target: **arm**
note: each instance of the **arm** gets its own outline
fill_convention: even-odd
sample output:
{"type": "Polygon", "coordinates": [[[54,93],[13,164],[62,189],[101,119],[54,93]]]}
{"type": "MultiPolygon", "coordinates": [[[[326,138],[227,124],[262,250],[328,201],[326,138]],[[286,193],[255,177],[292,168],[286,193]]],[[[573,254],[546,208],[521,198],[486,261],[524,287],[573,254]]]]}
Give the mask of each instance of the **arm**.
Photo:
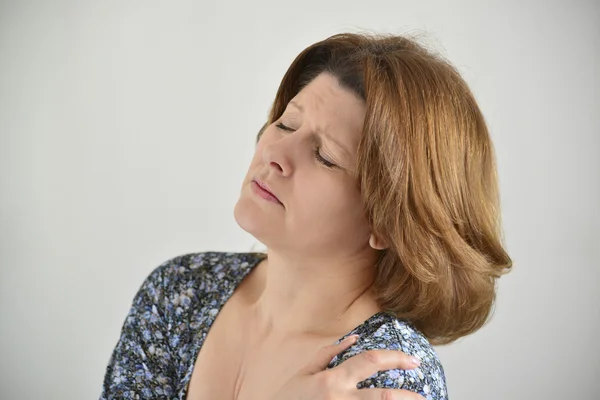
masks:
{"type": "Polygon", "coordinates": [[[143,283],[134,298],[131,307],[123,324],[120,337],[110,357],[104,378],[100,400],[119,399],[151,399],[167,398],[173,395],[175,370],[170,349],[168,343],[168,328],[161,300],[168,296],[163,294],[169,281],[164,276],[168,261],[154,270],[143,283]]]}
{"type": "Polygon", "coordinates": [[[394,321],[390,322],[385,319],[381,321],[375,321],[371,326],[361,327],[358,333],[362,336],[357,343],[341,353],[332,360],[328,367],[335,367],[349,358],[366,351],[381,349],[401,351],[406,354],[417,357],[420,361],[420,366],[414,369],[401,369],[397,368],[379,371],[356,385],[358,389],[375,388],[404,389],[418,394],[429,400],[448,400],[448,396],[444,372],[442,365],[437,354],[426,338],[419,332],[404,322],[394,321]]]}
{"type": "Polygon", "coordinates": [[[398,324],[395,329],[387,329],[381,337],[386,339],[385,348],[393,350],[398,350],[410,355],[416,356],[420,361],[420,366],[412,370],[395,369],[380,371],[359,384],[359,387],[373,387],[403,389],[417,393],[429,400],[448,400],[448,396],[444,369],[435,350],[421,334],[407,326],[398,324]]]}
{"type": "Polygon", "coordinates": [[[448,400],[448,395],[446,389],[443,370],[425,362],[421,362],[421,366],[411,370],[393,369],[384,371],[380,371],[359,384],[359,387],[367,388],[370,387],[384,388],[405,389],[419,394],[429,400],[448,400]]]}

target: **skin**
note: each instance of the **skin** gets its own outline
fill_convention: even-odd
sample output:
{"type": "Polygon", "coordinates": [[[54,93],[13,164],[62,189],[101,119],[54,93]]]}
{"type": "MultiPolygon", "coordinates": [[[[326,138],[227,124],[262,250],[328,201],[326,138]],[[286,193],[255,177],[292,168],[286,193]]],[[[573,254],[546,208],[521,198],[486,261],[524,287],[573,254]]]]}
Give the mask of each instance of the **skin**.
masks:
{"type": "Polygon", "coordinates": [[[262,339],[275,341],[294,335],[333,337],[341,336],[380,310],[369,290],[373,280],[373,266],[377,259],[377,249],[385,249],[385,244],[372,233],[365,217],[354,168],[357,148],[360,139],[366,111],[364,101],[340,86],[336,78],[323,72],[292,99],[282,116],[264,131],[243,182],[239,199],[234,210],[234,216],[240,227],[251,234],[267,247],[268,258],[259,265],[248,283],[245,302],[255,332],[260,332],[262,339]],[[281,203],[270,202],[256,195],[252,187],[253,178],[266,182],[281,203]],[[324,159],[336,165],[332,167],[325,165],[313,154],[317,150],[324,159]]]}

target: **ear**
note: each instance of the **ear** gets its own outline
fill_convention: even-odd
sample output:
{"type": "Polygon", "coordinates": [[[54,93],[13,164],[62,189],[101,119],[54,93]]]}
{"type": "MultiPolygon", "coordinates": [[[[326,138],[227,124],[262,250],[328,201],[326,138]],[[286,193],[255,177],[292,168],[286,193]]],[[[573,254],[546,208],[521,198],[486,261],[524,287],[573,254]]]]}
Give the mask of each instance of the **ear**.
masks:
{"type": "Polygon", "coordinates": [[[369,245],[373,248],[378,250],[382,250],[387,248],[388,247],[386,243],[380,238],[374,234],[372,233],[370,236],[369,241],[369,245]]]}

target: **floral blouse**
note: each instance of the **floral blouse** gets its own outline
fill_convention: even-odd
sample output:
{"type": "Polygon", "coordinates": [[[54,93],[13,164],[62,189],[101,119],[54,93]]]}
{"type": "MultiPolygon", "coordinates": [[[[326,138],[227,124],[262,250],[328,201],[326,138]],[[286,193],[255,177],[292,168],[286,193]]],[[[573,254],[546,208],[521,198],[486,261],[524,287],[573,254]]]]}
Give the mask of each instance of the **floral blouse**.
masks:
{"type": "MultiPolygon", "coordinates": [[[[185,399],[195,361],[207,333],[220,310],[242,280],[267,254],[261,253],[199,252],[174,257],[157,267],[145,280],[136,294],[123,324],[120,337],[111,355],[105,372],[100,399],[185,399]]],[[[333,368],[356,354],[373,349],[396,349],[421,359],[421,366],[411,370],[394,369],[378,372],[357,384],[357,388],[387,388],[406,389],[420,394],[429,400],[448,400],[444,371],[437,354],[424,336],[407,322],[383,311],[374,315],[339,339],[336,343],[353,334],[361,335],[357,342],[334,357],[326,369],[333,368]]]]}

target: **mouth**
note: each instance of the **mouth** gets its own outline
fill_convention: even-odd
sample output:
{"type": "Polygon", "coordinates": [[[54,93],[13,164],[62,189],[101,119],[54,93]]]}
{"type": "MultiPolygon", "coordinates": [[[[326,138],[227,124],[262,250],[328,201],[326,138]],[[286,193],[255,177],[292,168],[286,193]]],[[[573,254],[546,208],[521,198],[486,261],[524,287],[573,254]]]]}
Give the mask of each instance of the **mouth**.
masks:
{"type": "Polygon", "coordinates": [[[252,184],[253,188],[258,195],[264,199],[267,200],[278,203],[278,204],[283,205],[283,204],[273,192],[265,182],[254,179],[251,184],[252,184]]]}

